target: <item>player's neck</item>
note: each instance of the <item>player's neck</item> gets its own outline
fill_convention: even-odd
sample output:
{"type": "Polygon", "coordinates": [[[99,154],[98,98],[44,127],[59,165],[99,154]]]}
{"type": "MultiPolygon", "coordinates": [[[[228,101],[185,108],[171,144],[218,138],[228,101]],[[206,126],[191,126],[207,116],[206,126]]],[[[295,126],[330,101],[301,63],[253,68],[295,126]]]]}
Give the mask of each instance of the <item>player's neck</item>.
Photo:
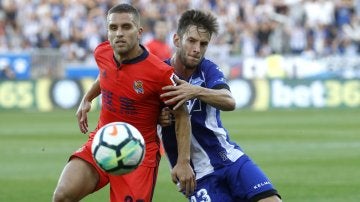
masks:
{"type": "Polygon", "coordinates": [[[186,67],[181,61],[179,57],[178,57],[176,53],[175,53],[171,59],[170,62],[171,66],[174,67],[175,74],[181,78],[188,81],[190,77],[191,77],[195,70],[196,69],[191,69],[186,67]]]}
{"type": "Polygon", "coordinates": [[[139,56],[143,53],[143,49],[139,46],[136,46],[136,47],[129,51],[130,52],[125,53],[121,53],[115,54],[115,58],[120,64],[124,62],[122,61],[129,60],[133,59],[139,56]]]}

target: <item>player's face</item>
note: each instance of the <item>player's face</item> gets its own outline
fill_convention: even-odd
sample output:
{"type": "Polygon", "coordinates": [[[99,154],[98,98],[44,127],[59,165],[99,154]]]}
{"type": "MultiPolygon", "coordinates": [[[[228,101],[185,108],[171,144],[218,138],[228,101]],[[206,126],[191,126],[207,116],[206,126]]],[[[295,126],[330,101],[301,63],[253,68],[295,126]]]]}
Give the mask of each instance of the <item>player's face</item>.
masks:
{"type": "Polygon", "coordinates": [[[122,55],[130,54],[134,51],[136,46],[138,46],[140,37],[141,37],[142,29],[136,22],[132,14],[128,13],[113,13],[108,16],[108,39],[111,45],[114,50],[115,54],[122,55]]]}
{"type": "Polygon", "coordinates": [[[168,30],[166,22],[162,21],[157,21],[159,22],[156,22],[154,29],[156,37],[161,40],[165,41],[166,39],[167,33],[168,35],[168,30]]]}
{"type": "Polygon", "coordinates": [[[180,58],[182,62],[185,66],[187,68],[193,69],[197,67],[201,60],[203,58],[206,51],[211,38],[211,35],[204,29],[193,25],[188,28],[188,29],[185,33],[182,38],[178,38],[179,42],[178,46],[180,54],[180,58]]]}

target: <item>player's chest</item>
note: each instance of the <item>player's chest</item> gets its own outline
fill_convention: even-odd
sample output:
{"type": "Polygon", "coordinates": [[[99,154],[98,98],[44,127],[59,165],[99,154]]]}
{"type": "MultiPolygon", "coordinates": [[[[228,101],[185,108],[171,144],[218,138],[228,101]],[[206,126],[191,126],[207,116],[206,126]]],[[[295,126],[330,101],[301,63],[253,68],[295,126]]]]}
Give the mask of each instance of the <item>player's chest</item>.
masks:
{"type": "Polygon", "coordinates": [[[121,69],[104,69],[100,71],[100,84],[102,91],[110,91],[113,95],[125,97],[130,97],[134,99],[148,99],[148,97],[155,93],[157,88],[156,83],[147,75],[142,72],[141,69],[135,68],[129,68],[125,70],[121,69]]]}
{"type": "Polygon", "coordinates": [[[200,86],[205,87],[206,81],[204,77],[202,75],[198,74],[193,74],[195,75],[192,75],[188,81],[191,84],[196,86],[200,86]]]}

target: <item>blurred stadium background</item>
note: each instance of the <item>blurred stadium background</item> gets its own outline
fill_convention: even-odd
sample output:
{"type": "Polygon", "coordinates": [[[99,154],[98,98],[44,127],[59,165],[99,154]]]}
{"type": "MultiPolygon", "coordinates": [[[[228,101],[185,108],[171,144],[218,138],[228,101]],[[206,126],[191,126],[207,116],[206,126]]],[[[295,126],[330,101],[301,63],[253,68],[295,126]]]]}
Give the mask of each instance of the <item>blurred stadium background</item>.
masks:
{"type": "MultiPolygon", "coordinates": [[[[224,113],[225,122],[233,136],[269,174],[287,201],[360,201],[360,196],[356,188],[360,187],[359,168],[360,140],[359,136],[360,126],[360,0],[170,0],[137,0],[131,1],[103,0],[0,0],[0,186],[9,185],[8,189],[0,188],[0,201],[48,201],[59,174],[68,156],[85,138],[76,130],[75,110],[83,94],[90,86],[97,74],[97,69],[91,53],[98,43],[106,39],[106,29],[105,20],[106,12],[112,5],[122,2],[132,3],[141,12],[144,29],[142,43],[145,44],[155,38],[154,25],[157,20],[166,19],[167,27],[166,42],[172,48],[172,36],[175,31],[177,19],[183,11],[190,8],[203,9],[213,12],[218,18],[221,32],[213,39],[206,56],[217,62],[228,79],[237,104],[237,111],[224,113]],[[35,187],[26,191],[33,183],[40,183],[39,188],[35,187]],[[25,191],[24,196],[13,190],[25,191]]],[[[156,201],[183,201],[181,196],[174,191],[166,171],[160,170],[156,201]]],[[[94,102],[92,119],[94,127],[100,103],[94,102]]],[[[106,193],[92,200],[104,200],[106,193]]],[[[162,161],[162,169],[167,170],[166,161],[162,161]]]]}

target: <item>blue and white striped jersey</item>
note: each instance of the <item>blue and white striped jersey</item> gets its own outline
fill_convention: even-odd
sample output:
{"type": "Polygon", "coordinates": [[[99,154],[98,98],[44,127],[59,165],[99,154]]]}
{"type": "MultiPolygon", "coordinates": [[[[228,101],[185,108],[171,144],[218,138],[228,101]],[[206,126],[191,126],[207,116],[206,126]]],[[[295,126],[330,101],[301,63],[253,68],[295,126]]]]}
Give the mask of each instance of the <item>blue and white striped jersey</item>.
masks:
{"type": "MultiPolygon", "coordinates": [[[[220,117],[220,110],[217,109],[198,99],[192,99],[194,100],[189,100],[187,104],[191,119],[192,134],[191,135],[191,163],[196,175],[196,179],[199,179],[211,173],[215,170],[224,166],[231,164],[244,154],[239,146],[230,140],[228,132],[223,126],[220,117]]],[[[212,89],[220,86],[227,87],[226,80],[223,73],[219,67],[211,61],[204,58],[199,65],[197,69],[188,81],[190,84],[212,89]]],[[[162,128],[162,139],[166,153],[172,167],[176,164],[177,158],[177,148],[174,124],[171,126],[162,128]]],[[[170,64],[168,59],[167,63],[170,64]]]]}

